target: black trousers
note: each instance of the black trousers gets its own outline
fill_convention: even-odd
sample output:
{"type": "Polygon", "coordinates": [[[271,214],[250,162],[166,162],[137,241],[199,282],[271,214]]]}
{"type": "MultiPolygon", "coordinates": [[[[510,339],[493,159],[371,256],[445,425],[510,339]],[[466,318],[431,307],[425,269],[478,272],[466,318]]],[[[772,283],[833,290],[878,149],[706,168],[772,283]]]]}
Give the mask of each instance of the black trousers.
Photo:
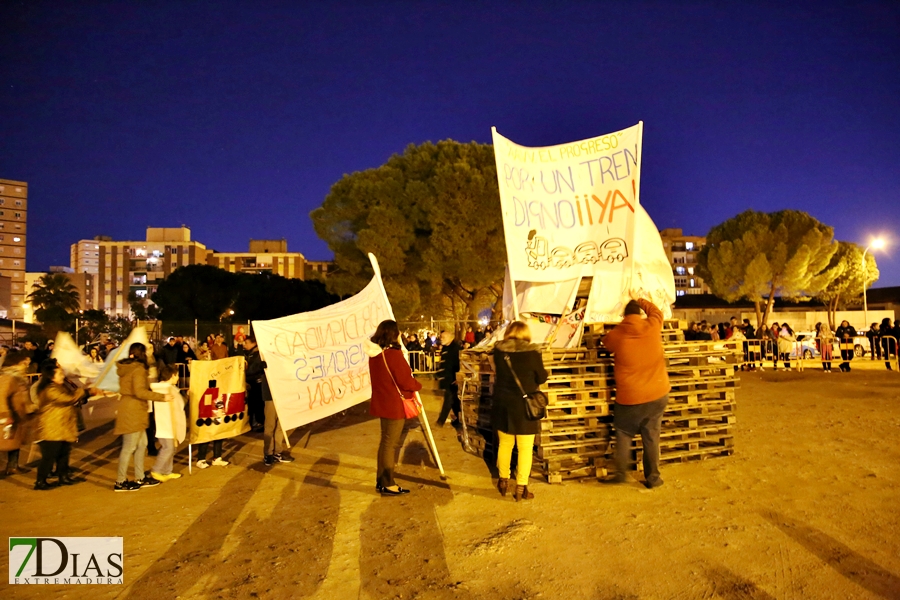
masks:
{"type": "Polygon", "coordinates": [[[405,419],[395,419],[381,418],[381,436],[377,459],[377,484],[386,487],[394,486],[394,469],[397,458],[397,453],[406,421],[405,419]]]}
{"type": "Polygon", "coordinates": [[[255,383],[247,384],[247,409],[250,420],[251,426],[265,425],[265,402],[263,401],[261,384],[255,383]]]}
{"type": "Polygon", "coordinates": [[[42,482],[49,476],[55,463],[57,474],[61,480],[68,475],[69,467],[69,459],[71,443],[63,441],[39,441],[42,456],[37,471],[37,481],[42,482]]]}
{"type": "Polygon", "coordinates": [[[458,394],[458,385],[450,385],[444,392],[443,404],[437,420],[437,425],[443,425],[448,417],[451,410],[455,413],[457,420],[461,418],[461,406],[458,394]]]}
{"type": "Polygon", "coordinates": [[[614,423],[616,430],[615,466],[618,475],[624,476],[631,465],[631,442],[634,435],[640,433],[642,441],[644,474],[646,481],[652,485],[661,481],[659,470],[659,441],[662,417],[668,401],[667,395],[659,399],[648,403],[632,405],[615,404],[614,423]]]}
{"type": "MultiPolygon", "coordinates": [[[[209,442],[199,443],[197,449],[197,460],[205,460],[208,450],[209,442]]],[[[212,441],[213,447],[213,459],[221,457],[222,453],[223,439],[212,441]]]]}

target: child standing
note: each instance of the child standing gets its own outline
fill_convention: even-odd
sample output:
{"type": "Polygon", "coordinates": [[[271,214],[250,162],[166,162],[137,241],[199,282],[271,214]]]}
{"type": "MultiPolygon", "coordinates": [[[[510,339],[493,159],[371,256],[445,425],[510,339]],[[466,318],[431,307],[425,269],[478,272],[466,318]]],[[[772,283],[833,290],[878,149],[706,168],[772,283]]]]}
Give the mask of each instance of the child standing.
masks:
{"type": "Polygon", "coordinates": [[[159,372],[159,383],[151,383],[151,389],[156,392],[173,398],[172,402],[154,402],[154,412],[156,423],[156,434],[160,447],[157,457],[150,475],[155,479],[162,482],[182,477],[180,473],[173,473],[173,459],[176,447],[186,438],[185,402],[177,387],[179,376],[177,368],[172,365],[163,365],[159,372]]]}

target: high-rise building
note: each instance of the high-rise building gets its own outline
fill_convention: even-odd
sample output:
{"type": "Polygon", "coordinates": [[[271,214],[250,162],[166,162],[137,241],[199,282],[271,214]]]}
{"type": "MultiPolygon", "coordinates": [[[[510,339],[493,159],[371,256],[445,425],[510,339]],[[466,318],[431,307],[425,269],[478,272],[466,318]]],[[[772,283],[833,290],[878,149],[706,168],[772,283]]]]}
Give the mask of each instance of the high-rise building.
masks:
{"type": "Polygon", "coordinates": [[[97,236],[91,240],[82,240],[70,246],[70,266],[75,273],[90,273],[96,275],[99,273],[100,242],[105,241],[111,242],[112,238],[105,236],[97,236]]]}
{"type": "Polygon", "coordinates": [[[10,305],[7,309],[7,316],[11,319],[22,319],[24,315],[23,305],[28,292],[25,288],[27,216],[27,183],[13,180],[0,179],[0,275],[10,278],[10,305]]]}
{"type": "Polygon", "coordinates": [[[660,229],[660,234],[666,254],[673,269],[676,291],[676,296],[709,293],[709,288],[696,273],[697,261],[697,255],[706,243],[706,238],[702,236],[685,236],[682,229],[674,228],[660,229]]]}
{"type": "Polygon", "coordinates": [[[77,273],[94,274],[92,307],[113,314],[128,315],[130,311],[129,295],[133,293],[140,298],[149,298],[156,290],[159,283],[178,267],[205,263],[235,273],[273,273],[287,278],[304,279],[306,274],[306,262],[302,253],[288,253],[286,240],[250,240],[249,253],[222,253],[208,250],[204,244],[191,239],[190,229],[183,226],[179,228],[147,228],[146,241],[113,241],[110,237],[98,236],[91,240],[81,240],[71,246],[71,269],[77,273]]]}
{"type": "Polygon", "coordinates": [[[206,263],[208,252],[205,245],[190,239],[190,229],[184,226],[177,228],[147,228],[145,241],[114,241],[107,237],[99,236],[93,240],[82,240],[72,246],[72,268],[77,271],[90,273],[96,267],[96,278],[94,282],[94,308],[113,314],[128,315],[130,311],[129,294],[133,291],[137,297],[148,297],[155,292],[159,282],[180,266],[206,263]]]}

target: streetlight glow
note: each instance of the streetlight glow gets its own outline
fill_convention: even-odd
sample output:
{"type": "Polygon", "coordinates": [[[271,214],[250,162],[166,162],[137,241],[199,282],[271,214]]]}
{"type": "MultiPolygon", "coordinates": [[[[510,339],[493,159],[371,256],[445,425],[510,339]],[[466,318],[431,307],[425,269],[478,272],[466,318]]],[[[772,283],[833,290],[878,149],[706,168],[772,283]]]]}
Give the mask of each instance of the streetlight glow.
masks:
{"type": "Polygon", "coordinates": [[[885,244],[884,238],[874,238],[865,249],[862,256],[863,282],[863,293],[864,315],[864,327],[869,327],[867,309],[867,284],[868,270],[866,260],[866,255],[870,249],[875,250],[883,248],[885,244]]]}

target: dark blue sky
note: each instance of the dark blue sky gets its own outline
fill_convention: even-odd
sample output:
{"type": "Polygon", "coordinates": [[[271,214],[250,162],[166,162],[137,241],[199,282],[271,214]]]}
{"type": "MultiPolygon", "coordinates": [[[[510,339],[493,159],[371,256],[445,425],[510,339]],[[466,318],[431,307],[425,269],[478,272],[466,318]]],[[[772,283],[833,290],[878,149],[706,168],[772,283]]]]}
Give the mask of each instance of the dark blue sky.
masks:
{"type": "Polygon", "coordinates": [[[492,2],[57,2],[7,1],[0,3],[0,177],[29,181],[28,269],[68,264],[70,243],[102,233],[117,239],[142,239],[145,226],[191,226],[195,238],[220,251],[245,250],[249,238],[288,238],[289,248],[315,260],[332,258],[307,217],[344,173],[379,166],[410,143],[448,139],[490,143],[490,126],[522,145],[551,145],[603,134],[645,121],[642,200],[658,227],[680,227],[695,235],[748,208],[766,211],[802,209],[835,228],[837,238],[865,244],[873,234],[886,233],[894,243],[877,257],[882,275],[877,287],[900,284],[900,2],[492,2]]]}

